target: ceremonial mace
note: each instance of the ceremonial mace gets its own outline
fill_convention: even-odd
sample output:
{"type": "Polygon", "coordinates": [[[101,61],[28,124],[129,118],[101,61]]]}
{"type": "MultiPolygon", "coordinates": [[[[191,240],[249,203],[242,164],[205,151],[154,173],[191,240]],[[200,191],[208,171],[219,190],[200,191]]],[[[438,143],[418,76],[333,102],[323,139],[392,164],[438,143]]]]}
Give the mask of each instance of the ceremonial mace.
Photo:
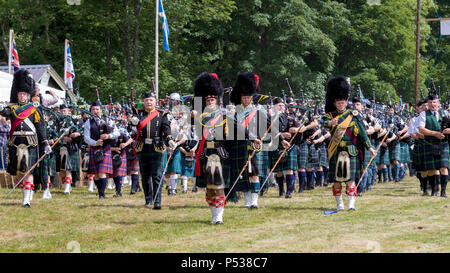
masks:
{"type": "MultiPolygon", "coordinates": [[[[24,178],[28,176],[35,167],[43,160],[45,156],[51,152],[52,151],[44,153],[39,159],[25,174],[13,188],[7,194],[2,200],[2,201],[7,198],[10,193],[22,182],[24,178]]],[[[53,148],[62,138],[64,136],[67,134],[73,125],[70,125],[63,133],[54,143],[51,147],[53,150],[53,148]]]]}

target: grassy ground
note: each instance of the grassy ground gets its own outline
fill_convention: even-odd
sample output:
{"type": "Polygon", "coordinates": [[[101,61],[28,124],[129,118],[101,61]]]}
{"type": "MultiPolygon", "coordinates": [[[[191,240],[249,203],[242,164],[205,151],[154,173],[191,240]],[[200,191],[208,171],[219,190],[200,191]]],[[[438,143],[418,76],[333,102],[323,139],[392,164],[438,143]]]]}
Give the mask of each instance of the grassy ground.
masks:
{"type": "MultiPolygon", "coordinates": [[[[275,188],[271,188],[268,195],[260,199],[260,209],[250,210],[243,207],[243,202],[227,204],[224,215],[224,226],[213,226],[209,224],[211,216],[202,189],[198,192],[169,196],[163,191],[163,209],[158,211],[144,207],[143,192],[129,196],[129,186],[125,187],[123,198],[113,198],[114,190],[107,190],[107,200],[98,200],[96,194],[87,192],[87,187],[76,187],[70,195],[64,195],[61,189],[52,189],[52,200],[43,200],[41,191],[35,194],[31,209],[21,208],[21,193],[18,189],[5,200],[0,202],[0,252],[134,252],[323,252],[450,252],[450,200],[439,197],[422,197],[419,191],[419,182],[415,179],[409,178],[399,183],[377,184],[373,190],[356,200],[357,211],[346,211],[324,216],[324,210],[335,210],[335,201],[331,194],[331,188],[320,188],[300,194],[296,192],[292,199],[279,198],[275,188]]],[[[1,197],[5,196],[8,190],[0,189],[1,197]]],[[[345,206],[348,199],[344,196],[345,206]]]]}

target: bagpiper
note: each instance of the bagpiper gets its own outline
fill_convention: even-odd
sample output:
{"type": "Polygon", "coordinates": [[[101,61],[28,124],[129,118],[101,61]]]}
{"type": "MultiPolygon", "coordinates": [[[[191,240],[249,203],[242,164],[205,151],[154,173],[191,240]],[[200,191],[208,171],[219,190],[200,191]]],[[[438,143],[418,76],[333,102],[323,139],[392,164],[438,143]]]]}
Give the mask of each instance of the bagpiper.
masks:
{"type": "Polygon", "coordinates": [[[11,120],[11,130],[9,135],[10,139],[8,143],[9,153],[9,160],[7,169],[8,173],[14,176],[18,174],[17,179],[23,179],[19,187],[22,188],[23,197],[22,202],[23,207],[29,208],[32,198],[32,192],[34,187],[33,176],[38,173],[37,167],[25,177],[22,176],[36,163],[39,157],[39,146],[44,146],[43,153],[50,153],[51,151],[44,128],[44,121],[36,106],[30,103],[30,99],[36,91],[36,84],[31,75],[27,70],[22,69],[15,72],[11,89],[10,103],[14,104],[9,107],[1,107],[0,114],[11,120]]]}
{"type": "Polygon", "coordinates": [[[445,115],[444,111],[439,108],[439,98],[434,94],[430,94],[428,97],[428,110],[422,112],[419,116],[417,126],[420,133],[424,135],[423,150],[423,166],[422,177],[426,177],[432,191],[431,196],[438,196],[437,177],[440,174],[441,190],[441,197],[446,197],[446,187],[448,179],[449,144],[445,137],[445,134],[450,134],[450,129],[442,130],[442,125],[445,115]]]}
{"type": "Polygon", "coordinates": [[[363,148],[368,149],[373,157],[376,153],[368,138],[358,111],[347,110],[349,94],[351,93],[350,79],[342,76],[337,76],[329,79],[326,85],[326,102],[325,109],[326,113],[324,122],[324,126],[330,131],[332,138],[328,147],[328,154],[330,162],[329,181],[333,183],[332,191],[337,203],[337,210],[343,210],[344,206],[342,196],[342,183],[347,183],[348,207],[349,210],[355,210],[355,202],[357,193],[355,181],[360,177],[362,157],[364,154],[363,148]]]}
{"type": "Polygon", "coordinates": [[[253,209],[258,208],[258,194],[260,190],[259,171],[257,167],[255,155],[252,157],[241,177],[239,177],[240,173],[252,154],[253,150],[260,151],[262,147],[262,143],[261,139],[264,132],[260,127],[266,122],[266,130],[270,125],[270,118],[267,113],[266,110],[253,104],[253,95],[257,92],[259,84],[259,76],[252,72],[240,72],[237,76],[230,98],[230,100],[235,106],[233,130],[233,137],[230,154],[231,172],[232,181],[237,181],[234,189],[236,193],[240,191],[244,192],[245,207],[253,209]]]}
{"type": "Polygon", "coordinates": [[[202,105],[206,105],[203,113],[197,113],[196,119],[201,126],[201,137],[196,154],[195,163],[196,186],[202,188],[206,188],[206,202],[208,203],[212,216],[211,224],[216,225],[223,224],[223,216],[226,203],[225,188],[230,188],[230,162],[228,141],[226,140],[229,130],[227,111],[220,107],[220,101],[222,96],[223,90],[222,84],[216,73],[203,72],[194,80],[194,97],[202,97],[202,105]]]}
{"type": "Polygon", "coordinates": [[[113,170],[111,148],[111,142],[119,137],[119,132],[110,118],[102,115],[102,110],[100,101],[96,100],[91,105],[91,113],[94,115],[85,123],[84,130],[84,140],[89,146],[89,163],[88,174],[94,174],[94,182],[98,190],[99,199],[104,199],[108,176],[113,174],[113,170]]]}

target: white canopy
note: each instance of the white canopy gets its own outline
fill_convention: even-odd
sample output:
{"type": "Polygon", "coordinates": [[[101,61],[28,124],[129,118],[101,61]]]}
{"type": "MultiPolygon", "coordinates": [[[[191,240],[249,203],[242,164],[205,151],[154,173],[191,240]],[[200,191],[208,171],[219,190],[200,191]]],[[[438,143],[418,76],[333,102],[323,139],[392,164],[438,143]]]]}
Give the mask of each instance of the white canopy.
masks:
{"type": "MultiPolygon", "coordinates": [[[[10,95],[13,78],[13,75],[7,73],[1,72],[0,73],[0,102],[9,102],[10,100],[10,95]]],[[[60,90],[50,87],[39,84],[38,85],[40,89],[40,93],[44,96],[50,96],[49,94],[45,94],[46,91],[48,91],[52,90],[59,98],[59,102],[55,105],[58,105],[62,104],[66,94],[65,91],[60,90]]]]}

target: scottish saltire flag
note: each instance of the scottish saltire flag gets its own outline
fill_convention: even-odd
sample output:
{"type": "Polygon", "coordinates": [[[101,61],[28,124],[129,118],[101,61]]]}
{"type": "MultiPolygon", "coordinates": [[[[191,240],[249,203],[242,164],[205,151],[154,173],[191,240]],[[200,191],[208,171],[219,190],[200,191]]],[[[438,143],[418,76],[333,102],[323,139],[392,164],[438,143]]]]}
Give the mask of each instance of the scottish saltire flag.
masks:
{"type": "Polygon", "coordinates": [[[75,74],[73,66],[72,57],[69,43],[67,46],[67,52],[66,65],[65,63],[66,69],[65,69],[66,71],[65,80],[67,87],[68,85],[69,90],[73,90],[73,81],[75,77],[75,74]]]}
{"type": "Polygon", "coordinates": [[[14,37],[12,39],[12,45],[11,60],[11,64],[13,67],[15,72],[20,69],[20,65],[18,53],[16,47],[16,45],[14,37]]]}
{"type": "Polygon", "coordinates": [[[162,2],[162,0],[159,0],[159,16],[160,16],[162,21],[163,37],[163,49],[167,51],[169,51],[170,50],[168,41],[169,33],[169,28],[166,16],[164,10],[162,2]]]}

